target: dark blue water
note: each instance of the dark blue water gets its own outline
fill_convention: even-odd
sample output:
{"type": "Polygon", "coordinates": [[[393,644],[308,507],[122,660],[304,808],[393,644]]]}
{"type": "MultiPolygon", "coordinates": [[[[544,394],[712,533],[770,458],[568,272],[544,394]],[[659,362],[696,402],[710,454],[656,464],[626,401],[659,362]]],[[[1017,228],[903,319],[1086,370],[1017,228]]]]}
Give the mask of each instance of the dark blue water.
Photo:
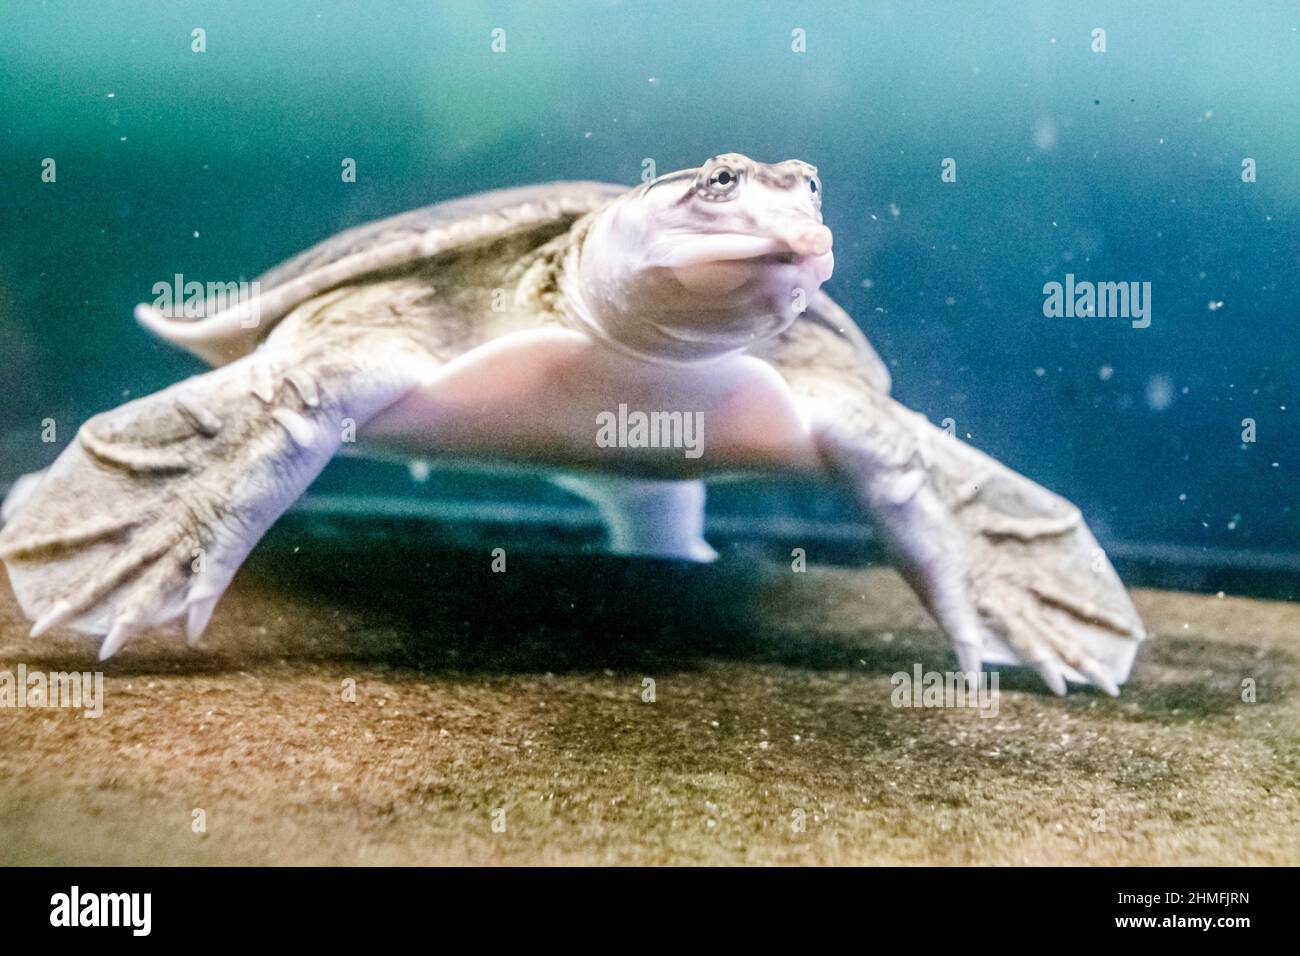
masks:
{"type": "MultiPolygon", "coordinates": [[[[225,0],[220,3],[3,3],[0,19],[0,482],[50,461],[57,447],[40,442],[42,420],[56,419],[64,442],[86,416],[198,370],[197,363],[148,338],[131,320],[130,308],[176,272],[201,281],[247,278],[346,225],[477,190],[564,177],[636,182],[647,158],[663,173],[733,149],[770,162],[796,156],[819,166],[838,264],[828,288],[855,317],[893,368],[897,397],[1079,504],[1104,542],[1270,558],[1295,553],[1300,524],[1300,8],[1293,3],[1194,3],[1004,4],[388,3],[225,0]],[[1121,318],[1045,318],[1043,285],[1071,273],[1079,280],[1151,283],[1150,327],[1121,318]],[[357,182],[341,181],[342,159],[356,159],[357,182]],[[940,179],[944,159],[956,160],[956,182],[940,179]],[[57,181],[42,182],[44,159],[56,160],[57,181]],[[192,51],[193,29],[205,30],[206,52],[192,51]],[[492,30],[505,30],[505,52],[492,52],[492,30]],[[1255,160],[1255,182],[1242,182],[1244,159],[1255,160]],[[1096,27],[1105,29],[1106,52],[1093,52],[1096,27]],[[806,52],[792,50],[793,30],[804,30],[806,52]],[[1243,419],[1255,421],[1255,441],[1243,442],[1243,419]]],[[[349,472],[330,487],[367,480],[349,472]]]]}

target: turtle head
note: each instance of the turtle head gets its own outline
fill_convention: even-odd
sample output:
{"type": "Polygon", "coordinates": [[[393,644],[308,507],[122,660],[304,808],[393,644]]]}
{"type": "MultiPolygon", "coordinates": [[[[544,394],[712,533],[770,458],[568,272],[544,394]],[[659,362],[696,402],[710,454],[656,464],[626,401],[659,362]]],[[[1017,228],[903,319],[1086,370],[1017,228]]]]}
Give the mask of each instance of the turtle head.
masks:
{"type": "Polygon", "coordinates": [[[833,270],[832,235],[821,218],[822,187],[813,166],[793,159],[769,166],[732,152],[712,158],[701,167],[665,175],[625,195],[598,215],[583,244],[579,279],[586,320],[610,338],[645,357],[682,362],[698,361],[744,348],[787,329],[833,270]]]}

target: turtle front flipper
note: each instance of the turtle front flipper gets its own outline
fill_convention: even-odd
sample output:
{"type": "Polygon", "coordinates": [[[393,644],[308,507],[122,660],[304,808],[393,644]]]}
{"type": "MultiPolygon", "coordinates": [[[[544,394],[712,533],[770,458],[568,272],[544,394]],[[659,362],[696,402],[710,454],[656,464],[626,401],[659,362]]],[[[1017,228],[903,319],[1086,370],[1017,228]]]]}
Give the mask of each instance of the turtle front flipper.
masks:
{"type": "Polygon", "coordinates": [[[0,553],[23,611],[34,620],[33,637],[59,625],[104,636],[100,659],[113,655],[134,632],[186,616],[188,640],[197,641],[240,564],[268,528],[303,492],[343,442],[355,436],[356,428],[402,395],[436,364],[403,339],[387,347],[372,339],[363,351],[327,343],[307,352],[267,347],[218,370],[198,376],[90,419],[21,503],[0,533],[0,553]]]}
{"type": "Polygon", "coordinates": [[[873,517],[901,571],[954,643],[963,672],[978,670],[983,661],[1032,665],[1056,693],[1065,694],[1067,680],[1092,684],[1113,696],[1128,676],[1144,629],[1125,589],[1075,506],[938,428],[879,391],[839,376],[791,376],[828,467],[846,478],[873,517]]]}

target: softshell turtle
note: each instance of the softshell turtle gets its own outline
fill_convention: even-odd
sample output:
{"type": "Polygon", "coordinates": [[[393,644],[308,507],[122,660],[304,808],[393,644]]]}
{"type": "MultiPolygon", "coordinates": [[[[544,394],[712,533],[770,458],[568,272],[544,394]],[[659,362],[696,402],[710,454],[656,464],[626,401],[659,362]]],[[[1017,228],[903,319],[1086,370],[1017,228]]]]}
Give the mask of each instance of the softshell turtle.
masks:
{"type": "Polygon", "coordinates": [[[134,632],[184,617],[191,644],[200,638],[222,593],[253,546],[347,441],[423,456],[456,455],[562,467],[571,475],[565,484],[593,500],[610,526],[614,550],[706,560],[714,554],[702,538],[705,476],[760,471],[829,474],[848,484],[873,519],[900,570],[952,641],[964,673],[989,662],[1031,664],[1058,694],[1073,680],[1117,694],[1145,632],[1124,587],[1073,505],[941,430],[890,398],[890,373],[851,319],[819,287],[832,275],[832,235],[821,219],[822,189],[814,167],[794,160],[769,165],[730,153],[634,188],[579,181],[497,191],[432,206],[342,232],[265,274],[257,297],[193,322],[168,318],[147,305],[136,309],[142,324],[216,368],[90,419],[42,478],[25,483],[6,509],[0,552],[34,636],[61,625],[104,636],[100,657],[113,655],[134,632]],[[702,454],[688,456],[672,442],[597,441],[598,421],[627,408],[670,424],[689,414],[705,426],[702,454]]]}

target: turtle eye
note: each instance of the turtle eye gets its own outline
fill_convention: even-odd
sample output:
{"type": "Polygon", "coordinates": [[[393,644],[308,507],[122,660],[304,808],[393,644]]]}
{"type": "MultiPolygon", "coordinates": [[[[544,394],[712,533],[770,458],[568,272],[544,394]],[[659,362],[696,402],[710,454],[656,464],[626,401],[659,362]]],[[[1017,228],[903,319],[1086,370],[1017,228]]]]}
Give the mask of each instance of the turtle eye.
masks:
{"type": "Polygon", "coordinates": [[[817,176],[814,175],[809,177],[809,188],[816,204],[820,207],[822,196],[821,184],[817,176]]]}
{"type": "Polygon", "coordinates": [[[741,174],[735,167],[725,164],[718,164],[710,169],[704,178],[701,191],[705,198],[719,200],[730,198],[740,184],[741,174]]]}

